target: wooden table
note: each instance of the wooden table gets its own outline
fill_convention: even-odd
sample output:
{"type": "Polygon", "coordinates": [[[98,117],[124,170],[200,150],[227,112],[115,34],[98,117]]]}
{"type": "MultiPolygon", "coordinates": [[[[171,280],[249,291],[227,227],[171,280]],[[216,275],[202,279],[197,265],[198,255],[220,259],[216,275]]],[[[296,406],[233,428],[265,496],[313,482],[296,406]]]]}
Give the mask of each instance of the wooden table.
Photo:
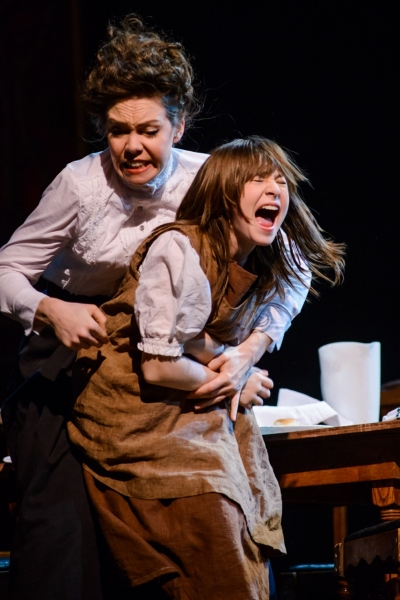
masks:
{"type": "MultiPolygon", "coordinates": [[[[344,507],[351,504],[373,504],[381,508],[381,519],[386,520],[400,518],[400,420],[388,422],[306,430],[264,435],[269,428],[261,428],[272,465],[282,490],[282,495],[284,503],[320,503],[338,507],[344,507]]],[[[342,540],[346,536],[345,509],[334,511],[334,542],[342,540]]]]}

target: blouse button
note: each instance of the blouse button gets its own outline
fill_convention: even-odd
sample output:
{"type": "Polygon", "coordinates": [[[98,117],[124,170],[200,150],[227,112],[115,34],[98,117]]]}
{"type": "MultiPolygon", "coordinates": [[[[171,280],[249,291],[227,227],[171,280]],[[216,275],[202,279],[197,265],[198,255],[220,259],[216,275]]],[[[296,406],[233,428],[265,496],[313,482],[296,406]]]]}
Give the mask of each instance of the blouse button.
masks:
{"type": "Polygon", "coordinates": [[[144,225],[142,225],[138,228],[142,231],[144,230],[144,225]]]}

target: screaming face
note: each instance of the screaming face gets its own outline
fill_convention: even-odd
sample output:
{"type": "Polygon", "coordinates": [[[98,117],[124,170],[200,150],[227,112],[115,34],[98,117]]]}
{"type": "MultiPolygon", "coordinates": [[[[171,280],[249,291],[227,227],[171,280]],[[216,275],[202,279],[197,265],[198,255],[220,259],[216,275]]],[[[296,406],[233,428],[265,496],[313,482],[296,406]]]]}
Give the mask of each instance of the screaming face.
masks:
{"type": "Polygon", "coordinates": [[[233,220],[233,256],[239,264],[244,264],[248,256],[256,245],[266,246],[272,243],[287,213],[289,205],[289,193],[285,177],[277,170],[267,177],[258,176],[245,184],[240,204],[243,213],[246,219],[237,212],[233,220]]]}
{"type": "Polygon", "coordinates": [[[113,165],[117,173],[129,187],[146,184],[160,173],[167,165],[173,144],[177,142],[183,134],[184,126],[183,120],[176,126],[172,124],[159,97],[152,98],[131,98],[117,102],[107,113],[107,136],[113,165]]]}

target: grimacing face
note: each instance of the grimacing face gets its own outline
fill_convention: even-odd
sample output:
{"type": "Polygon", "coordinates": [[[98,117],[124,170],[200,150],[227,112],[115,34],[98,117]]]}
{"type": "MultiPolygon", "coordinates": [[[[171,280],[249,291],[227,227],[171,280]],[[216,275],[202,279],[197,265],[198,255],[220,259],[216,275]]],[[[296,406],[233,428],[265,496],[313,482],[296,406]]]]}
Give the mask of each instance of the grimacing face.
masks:
{"type": "Polygon", "coordinates": [[[233,219],[233,232],[234,236],[233,243],[234,258],[241,264],[245,263],[247,257],[256,245],[265,246],[270,245],[274,240],[288,211],[289,203],[289,191],[285,177],[276,169],[270,176],[257,176],[245,183],[240,202],[241,208],[248,221],[237,212],[233,219]]]}
{"type": "Polygon", "coordinates": [[[184,130],[184,119],[177,125],[172,124],[159,97],[151,98],[131,98],[118,102],[110,108],[107,114],[106,131],[113,165],[120,178],[131,188],[148,183],[164,169],[169,160],[173,144],[180,140],[184,130]]]}

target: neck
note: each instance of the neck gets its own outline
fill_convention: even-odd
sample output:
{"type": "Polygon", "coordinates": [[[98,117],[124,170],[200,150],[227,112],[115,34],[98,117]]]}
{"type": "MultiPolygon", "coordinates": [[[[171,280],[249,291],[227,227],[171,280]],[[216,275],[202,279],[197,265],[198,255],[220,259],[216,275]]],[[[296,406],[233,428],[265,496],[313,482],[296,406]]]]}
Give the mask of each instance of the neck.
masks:
{"type": "Polygon", "coordinates": [[[240,240],[233,230],[231,230],[230,243],[230,256],[232,260],[236,262],[239,266],[244,267],[245,264],[250,253],[251,253],[255,246],[254,244],[247,244],[240,241],[240,240]]]}

